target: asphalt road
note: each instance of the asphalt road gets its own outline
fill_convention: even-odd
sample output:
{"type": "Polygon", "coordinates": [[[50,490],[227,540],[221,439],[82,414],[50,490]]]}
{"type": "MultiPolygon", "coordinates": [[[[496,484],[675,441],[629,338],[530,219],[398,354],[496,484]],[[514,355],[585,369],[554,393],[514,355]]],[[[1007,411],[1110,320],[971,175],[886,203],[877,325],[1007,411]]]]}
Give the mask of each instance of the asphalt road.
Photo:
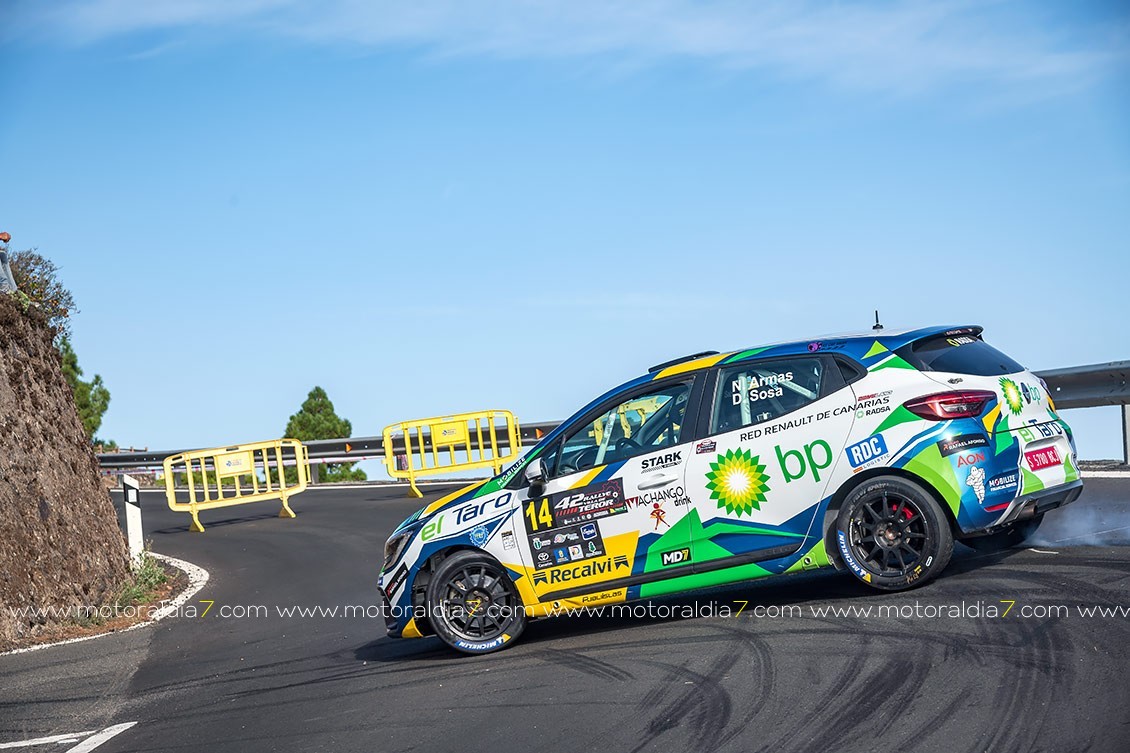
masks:
{"type": "MultiPolygon", "coordinates": [[[[435,640],[390,640],[379,617],[340,616],[345,605],[376,605],[375,580],[384,538],[419,503],[401,497],[402,489],[312,490],[292,502],[299,518],[280,521],[273,502],[204,513],[205,534],[187,532],[188,517],[169,512],[158,493],[143,496],[147,535],[156,550],[208,568],[212,579],[193,602],[214,601],[207,617],[181,615],[146,629],[0,659],[0,743],[138,722],[98,747],[98,752],[168,750],[242,751],[609,751],[1125,751],[1130,730],[1130,618],[1081,615],[1078,608],[1130,606],[1130,480],[1092,479],[1078,503],[1048,516],[1040,547],[981,556],[961,546],[943,577],[919,590],[893,595],[870,591],[846,575],[828,572],[762,581],[650,604],[651,616],[561,618],[532,624],[514,647],[482,658],[456,655],[435,640]],[[276,610],[293,606],[339,608],[338,616],[283,616],[276,610]],[[786,616],[753,615],[757,606],[800,609],[786,616]],[[221,613],[261,605],[267,613],[239,618],[221,613]],[[902,615],[866,615],[881,606],[898,606],[902,615]],[[698,616],[663,616],[660,612],[696,610],[698,616]],[[818,614],[824,608],[861,611],[851,614],[818,614]],[[948,616],[964,602],[966,616],[948,616]]],[[[55,743],[25,750],[63,750],[55,743]]]]}

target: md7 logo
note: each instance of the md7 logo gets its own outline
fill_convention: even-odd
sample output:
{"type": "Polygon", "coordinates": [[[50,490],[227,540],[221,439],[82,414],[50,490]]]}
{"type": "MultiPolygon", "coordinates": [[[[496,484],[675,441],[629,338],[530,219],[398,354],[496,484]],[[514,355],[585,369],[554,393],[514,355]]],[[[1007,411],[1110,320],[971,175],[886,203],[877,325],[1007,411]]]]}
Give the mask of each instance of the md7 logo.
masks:
{"type": "Polygon", "coordinates": [[[685,547],[680,549],[662,553],[661,558],[661,566],[667,566],[684,563],[690,561],[690,549],[685,547]]]}

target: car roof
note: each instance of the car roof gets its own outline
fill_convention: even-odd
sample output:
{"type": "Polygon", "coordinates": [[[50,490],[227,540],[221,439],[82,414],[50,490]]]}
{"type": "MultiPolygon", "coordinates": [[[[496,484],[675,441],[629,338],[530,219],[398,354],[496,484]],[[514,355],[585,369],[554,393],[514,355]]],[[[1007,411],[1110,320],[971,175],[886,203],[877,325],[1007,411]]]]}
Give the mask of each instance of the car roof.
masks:
{"type": "Polygon", "coordinates": [[[549,433],[542,441],[551,443],[572,420],[618,394],[649,382],[704,370],[720,364],[737,363],[748,359],[816,353],[841,353],[862,364],[870,370],[889,360],[898,358],[892,351],[917,340],[938,335],[978,337],[983,329],[980,325],[943,325],[911,329],[887,329],[838,334],[775,343],[721,353],[700,354],[668,362],[658,369],[619,385],[594,399],[549,433]]]}
{"type": "Polygon", "coordinates": [[[841,352],[857,360],[867,357],[867,353],[874,351],[881,353],[895,350],[909,343],[928,337],[943,335],[955,335],[979,336],[983,328],[977,325],[941,325],[921,328],[892,330],[888,329],[832,334],[798,340],[784,341],[733,351],[692,356],[684,360],[675,360],[639,379],[627,383],[622,387],[628,387],[639,381],[648,381],[709,368],[718,364],[733,363],[756,357],[770,357],[825,352],[841,352]]]}

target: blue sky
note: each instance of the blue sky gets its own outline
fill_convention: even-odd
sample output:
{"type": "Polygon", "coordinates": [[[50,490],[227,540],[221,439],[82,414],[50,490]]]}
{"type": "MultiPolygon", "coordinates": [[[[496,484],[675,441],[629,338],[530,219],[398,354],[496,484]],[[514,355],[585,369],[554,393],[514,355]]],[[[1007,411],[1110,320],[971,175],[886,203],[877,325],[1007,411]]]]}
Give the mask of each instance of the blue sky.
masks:
{"type": "MultiPolygon", "coordinates": [[[[866,327],[876,307],[888,326],[981,322],[989,340],[1035,369],[1128,358],[1126,283],[1130,260],[1130,15],[1120,2],[630,2],[293,2],[286,0],[42,3],[0,0],[0,228],[58,262],[80,305],[73,338],[84,369],[103,376],[114,397],[101,434],[123,443],[164,449],[277,437],[312,385],[321,384],[361,436],[397,420],[489,407],[509,408],[526,421],[560,419],[604,389],[676,355],[866,327]]],[[[1121,452],[1116,409],[1073,411],[1083,457],[1113,457],[1121,452]]]]}

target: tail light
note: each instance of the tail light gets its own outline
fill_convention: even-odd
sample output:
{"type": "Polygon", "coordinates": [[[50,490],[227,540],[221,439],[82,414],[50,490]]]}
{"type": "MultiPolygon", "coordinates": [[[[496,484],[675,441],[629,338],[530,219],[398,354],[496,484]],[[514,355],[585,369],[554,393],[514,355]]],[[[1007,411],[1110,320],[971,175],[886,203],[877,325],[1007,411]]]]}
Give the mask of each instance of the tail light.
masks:
{"type": "Polygon", "coordinates": [[[978,417],[987,403],[995,397],[995,392],[980,390],[964,390],[938,393],[916,398],[904,403],[905,408],[921,418],[935,421],[978,417]]]}

